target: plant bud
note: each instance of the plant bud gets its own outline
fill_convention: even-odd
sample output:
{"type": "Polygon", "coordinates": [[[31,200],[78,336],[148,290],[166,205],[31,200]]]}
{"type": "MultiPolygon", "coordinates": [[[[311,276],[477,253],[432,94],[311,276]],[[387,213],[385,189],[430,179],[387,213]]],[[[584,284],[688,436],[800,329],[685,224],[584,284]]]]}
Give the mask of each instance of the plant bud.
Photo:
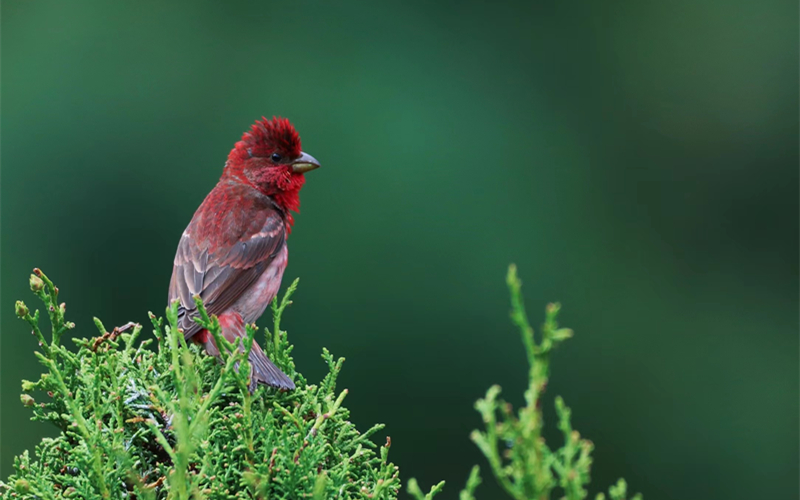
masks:
{"type": "Polygon", "coordinates": [[[25,304],[21,301],[17,301],[15,305],[15,311],[18,317],[23,318],[29,314],[29,310],[25,304]]]}
{"type": "Polygon", "coordinates": [[[30,484],[27,480],[23,479],[18,479],[15,483],[14,488],[17,493],[21,494],[25,494],[30,492],[30,484]]]}
{"type": "Polygon", "coordinates": [[[23,405],[29,407],[34,405],[35,401],[33,397],[27,394],[21,394],[20,399],[23,405]]]}
{"type": "Polygon", "coordinates": [[[35,389],[35,383],[28,380],[23,380],[22,383],[22,390],[26,392],[31,391],[35,389]]]}
{"type": "Polygon", "coordinates": [[[30,287],[32,291],[36,292],[41,291],[44,287],[44,283],[40,278],[33,274],[32,274],[29,281],[30,287]]]}

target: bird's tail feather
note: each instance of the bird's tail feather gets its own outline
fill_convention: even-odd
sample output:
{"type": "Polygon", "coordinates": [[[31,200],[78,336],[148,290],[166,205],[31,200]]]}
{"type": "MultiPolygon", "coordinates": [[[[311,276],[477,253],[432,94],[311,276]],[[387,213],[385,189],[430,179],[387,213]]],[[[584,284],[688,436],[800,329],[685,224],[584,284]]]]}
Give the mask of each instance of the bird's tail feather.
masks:
{"type": "Polygon", "coordinates": [[[257,383],[259,383],[284,390],[295,390],[295,383],[275,365],[265,354],[257,342],[254,341],[252,348],[249,354],[248,360],[251,366],[251,375],[250,392],[254,391],[257,383]]]}
{"type": "MultiPolygon", "coordinates": [[[[248,359],[251,367],[251,380],[249,386],[251,393],[255,391],[258,383],[283,390],[292,390],[296,388],[292,380],[277,367],[265,354],[257,342],[253,340],[253,345],[250,351],[248,359]]],[[[234,342],[236,338],[244,336],[244,323],[238,313],[223,315],[219,317],[223,335],[227,340],[234,342]]],[[[220,352],[215,343],[213,338],[206,330],[202,330],[199,334],[194,336],[193,340],[203,344],[207,353],[219,358],[220,352]]],[[[238,371],[239,363],[234,366],[238,371]]]]}

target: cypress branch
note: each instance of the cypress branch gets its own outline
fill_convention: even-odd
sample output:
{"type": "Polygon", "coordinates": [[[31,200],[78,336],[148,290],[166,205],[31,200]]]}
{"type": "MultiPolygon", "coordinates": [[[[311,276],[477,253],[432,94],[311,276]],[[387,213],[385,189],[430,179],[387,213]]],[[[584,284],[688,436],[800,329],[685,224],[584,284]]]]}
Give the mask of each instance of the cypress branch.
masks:
{"type": "Polygon", "coordinates": [[[398,468],[388,461],[389,440],[379,449],[369,437],[384,427],[379,424],[361,434],[349,420],[349,411],[342,405],[348,390],[336,390],[336,380],[343,362],[324,350],[322,356],[330,371],[320,384],[310,384],[296,372],[286,332],[280,329],[281,319],[297,286],[296,280],[281,299],[273,302],[273,333],[267,332],[267,349],[276,365],[298,382],[296,391],[286,392],[260,387],[252,395],[249,390],[250,372],[247,356],[257,328],[248,325],[246,338],[231,344],[221,334],[219,323],[198,301],[201,325],[211,333],[220,349],[222,362],[200,352],[196,345],[187,345],[178,327],[176,303],[167,308],[165,320],[150,314],[157,349],[151,349],[154,340],[137,341],[143,326],[130,324],[108,332],[99,319],[94,322],[100,333],[98,337],[73,339],[79,350],[74,354],[60,344],[61,335],[75,326],[64,318],[65,306],[57,304],[58,288],[38,269],[31,278],[31,289],[45,304],[51,324],[49,341],[41,330],[39,311],[31,312],[23,302],[16,302],[16,314],[30,325],[42,351],[35,354],[46,369],[37,382],[24,381],[21,401],[33,411],[33,420],[49,421],[63,431],[57,438],[45,438],[36,448],[35,460],[27,451],[14,459],[14,473],[0,485],[1,499],[101,498],[106,499],[335,498],[396,499],[399,487],[398,468]]]}
{"type": "MultiPolygon", "coordinates": [[[[594,445],[572,428],[570,420],[571,412],[560,396],[556,397],[555,404],[564,443],[559,449],[551,450],[541,435],[544,424],[541,408],[541,400],[548,382],[551,350],[574,334],[571,330],[559,327],[557,321],[560,305],[556,303],[547,305],[539,342],[537,343],[526,313],[521,289],[522,283],[518,276],[516,267],[512,264],[509,268],[506,280],[511,298],[511,320],[519,329],[529,364],[528,387],[525,393],[525,406],[514,413],[512,405],[500,398],[501,388],[497,385],[490,387],[485,397],[476,401],[475,408],[481,415],[486,430],[474,430],[469,436],[486,458],[497,483],[515,500],[549,500],[559,488],[561,494],[557,497],[566,500],[583,500],[588,494],[586,487],[590,481],[591,452],[594,445]]],[[[479,469],[475,465],[465,487],[460,494],[460,500],[474,500],[474,491],[480,482],[479,469]]],[[[417,500],[431,500],[444,486],[443,482],[433,487],[428,494],[423,494],[413,477],[408,483],[408,491],[417,500]]],[[[622,479],[609,489],[609,500],[627,500],[627,484],[622,479]]],[[[595,500],[606,500],[605,494],[599,493],[595,500]]],[[[642,495],[636,494],[632,500],[642,500],[642,495]]]]}

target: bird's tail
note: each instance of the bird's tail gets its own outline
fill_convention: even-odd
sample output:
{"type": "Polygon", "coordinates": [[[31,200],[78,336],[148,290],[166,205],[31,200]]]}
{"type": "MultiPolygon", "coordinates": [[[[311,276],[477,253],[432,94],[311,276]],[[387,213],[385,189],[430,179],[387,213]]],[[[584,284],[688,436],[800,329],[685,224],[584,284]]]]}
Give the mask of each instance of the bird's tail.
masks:
{"type": "Polygon", "coordinates": [[[291,390],[295,389],[295,385],[293,381],[276,366],[265,354],[257,342],[254,341],[252,348],[249,354],[248,360],[251,366],[251,375],[250,392],[254,391],[257,383],[259,383],[284,390],[291,390]]]}
{"type": "MultiPolygon", "coordinates": [[[[283,390],[295,390],[295,385],[292,380],[277,367],[265,354],[257,342],[254,341],[248,357],[251,369],[251,380],[249,386],[250,393],[254,392],[258,383],[283,390]]],[[[245,333],[244,321],[237,312],[220,315],[219,319],[223,336],[229,341],[234,342],[237,337],[243,337],[245,333]]],[[[220,353],[215,344],[213,338],[205,329],[192,339],[203,344],[207,353],[214,356],[219,357],[220,353]]],[[[238,362],[235,368],[238,369],[238,362]]]]}

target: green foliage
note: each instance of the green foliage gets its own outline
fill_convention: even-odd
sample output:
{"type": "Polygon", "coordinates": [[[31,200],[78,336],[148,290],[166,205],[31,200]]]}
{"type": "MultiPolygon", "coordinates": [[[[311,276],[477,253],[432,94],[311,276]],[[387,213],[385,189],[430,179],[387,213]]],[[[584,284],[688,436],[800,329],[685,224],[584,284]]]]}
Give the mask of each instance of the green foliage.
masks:
{"type": "MultiPolygon", "coordinates": [[[[525,406],[514,413],[512,405],[499,398],[501,388],[495,385],[488,389],[485,397],[476,402],[475,407],[482,417],[486,430],[472,432],[471,438],[487,459],[493,474],[500,485],[514,500],[549,500],[555,490],[560,489],[564,500],[580,500],[586,498],[590,475],[592,443],[573,430],[570,420],[571,412],[560,396],[555,399],[555,407],[559,419],[558,426],[564,436],[564,444],[556,451],[551,450],[541,435],[544,424],[540,402],[548,382],[550,353],[559,344],[573,335],[571,330],[558,327],[557,316],[560,308],[559,304],[549,304],[546,309],[545,321],[538,344],[525,311],[520,280],[513,264],[508,270],[507,281],[511,297],[511,319],[520,331],[529,364],[529,383],[525,395],[525,406]]],[[[410,479],[407,490],[417,500],[431,500],[444,486],[443,482],[435,486],[427,495],[423,494],[415,479],[410,479]]],[[[474,491],[480,481],[477,466],[473,470],[465,488],[460,495],[460,500],[474,500],[474,491]]],[[[627,484],[622,479],[609,489],[609,500],[627,500],[627,484]]],[[[605,500],[606,496],[602,492],[596,496],[596,500],[605,500]]],[[[636,494],[632,500],[642,500],[642,495],[636,494]]]]}
{"type": "MultiPolygon", "coordinates": [[[[381,423],[360,434],[348,420],[349,412],[341,405],[348,391],[336,392],[336,380],[344,360],[322,350],[329,372],[318,385],[310,385],[295,368],[285,331],[280,330],[280,320],[298,284],[294,281],[281,300],[272,302],[273,332],[266,331],[265,353],[298,385],[296,391],[284,392],[261,388],[249,393],[250,369],[247,358],[257,328],[248,325],[246,338],[232,344],[221,335],[217,317],[209,317],[199,297],[195,299],[202,317],[198,320],[213,336],[222,354],[221,362],[202,354],[196,345],[187,345],[177,325],[177,302],[168,307],[165,321],[150,314],[158,350],[148,349],[153,340],[137,341],[143,327],[132,323],[109,331],[95,318],[100,335],[91,339],[75,339],[77,354],[60,345],[62,335],[76,326],[65,319],[65,304],[57,304],[58,289],[38,268],[30,278],[31,289],[44,303],[52,326],[49,343],[40,329],[40,314],[17,301],[15,313],[30,325],[42,351],[34,353],[47,370],[37,382],[23,381],[21,403],[34,411],[33,420],[53,422],[61,431],[58,437],[42,439],[33,460],[26,451],[14,460],[15,473],[0,485],[1,499],[118,498],[170,499],[287,498],[396,499],[399,487],[399,469],[388,461],[389,439],[379,450],[369,437],[384,427],[381,423]]],[[[511,319],[519,328],[530,368],[524,406],[517,411],[499,397],[501,388],[493,385],[475,405],[486,427],[470,436],[485,456],[497,482],[514,500],[549,500],[557,490],[565,500],[581,500],[587,497],[593,445],[572,428],[569,409],[560,396],[554,400],[564,444],[553,452],[542,437],[541,399],[548,383],[550,351],[573,334],[557,324],[559,304],[549,304],[538,343],[525,311],[519,278],[512,264],[507,277],[512,303],[511,319]]],[[[412,477],[406,490],[416,500],[431,500],[445,487],[442,481],[425,494],[412,477]]],[[[481,480],[479,466],[474,466],[459,499],[472,500],[481,480]]],[[[605,494],[599,493],[595,500],[627,500],[627,485],[622,479],[605,494]]]]}
{"type": "Polygon", "coordinates": [[[76,325],[65,320],[65,304],[57,304],[58,288],[37,269],[30,282],[32,291],[43,301],[51,323],[50,342],[41,333],[39,310],[32,313],[23,302],[16,302],[16,313],[30,325],[42,351],[34,353],[47,370],[37,382],[23,381],[22,403],[33,410],[33,420],[52,422],[61,431],[58,437],[42,439],[33,458],[26,451],[14,461],[15,473],[0,485],[0,499],[100,498],[104,499],[341,498],[394,499],[399,488],[398,469],[388,461],[389,442],[378,449],[369,437],[384,427],[380,423],[362,434],[348,421],[349,411],[341,405],[348,390],[336,392],[336,379],[344,360],[322,352],[330,371],[320,383],[312,386],[295,369],[285,331],[280,330],[280,321],[298,282],[292,283],[282,300],[273,302],[274,329],[266,335],[266,351],[280,368],[297,382],[297,390],[288,393],[262,388],[250,395],[247,353],[256,328],[247,327],[248,339],[233,345],[221,336],[218,321],[202,310],[202,324],[212,333],[223,354],[221,363],[201,353],[195,345],[187,345],[177,327],[177,305],[167,309],[166,322],[150,314],[158,350],[148,348],[153,340],[137,341],[143,327],[131,324],[109,331],[96,319],[99,337],[74,340],[79,349],[74,353],[61,345],[61,336],[76,325]]]}

